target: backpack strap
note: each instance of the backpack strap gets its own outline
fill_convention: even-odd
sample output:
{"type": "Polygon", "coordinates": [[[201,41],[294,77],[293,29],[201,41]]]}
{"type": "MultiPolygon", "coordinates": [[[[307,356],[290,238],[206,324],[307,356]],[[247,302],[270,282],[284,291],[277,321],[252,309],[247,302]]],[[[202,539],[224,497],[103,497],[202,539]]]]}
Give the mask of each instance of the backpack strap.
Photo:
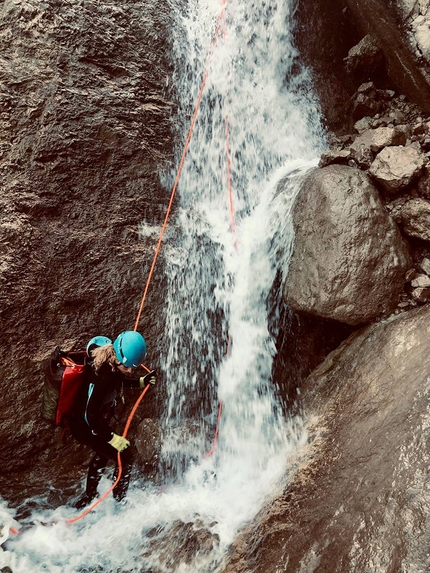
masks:
{"type": "Polygon", "coordinates": [[[60,362],[62,365],[72,367],[78,365],[69,357],[65,356],[61,356],[60,358],[60,362]]]}

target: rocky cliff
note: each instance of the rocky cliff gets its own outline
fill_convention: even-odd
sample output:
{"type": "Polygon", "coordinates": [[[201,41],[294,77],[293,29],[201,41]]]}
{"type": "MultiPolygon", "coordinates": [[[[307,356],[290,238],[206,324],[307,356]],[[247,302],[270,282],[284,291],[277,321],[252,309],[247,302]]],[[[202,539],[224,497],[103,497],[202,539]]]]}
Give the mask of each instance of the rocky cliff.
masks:
{"type": "Polygon", "coordinates": [[[296,27],[296,39],[303,61],[312,68],[315,83],[324,112],[327,126],[339,132],[346,132],[352,128],[351,97],[360,84],[373,79],[381,90],[389,87],[406,96],[410,102],[417,103],[424,112],[430,112],[430,67],[429,32],[430,11],[428,1],[416,2],[405,0],[319,0],[315,2],[297,0],[296,27]]]}
{"type": "MultiPolygon", "coordinates": [[[[0,312],[2,328],[0,387],[3,398],[0,416],[0,458],[5,461],[0,480],[2,496],[15,503],[38,491],[47,491],[54,473],[66,479],[59,487],[72,486],[86,453],[73,452],[72,444],[60,445],[61,440],[40,419],[41,361],[59,344],[65,349],[80,348],[95,334],[115,336],[123,329],[133,327],[165,209],[167,191],[160,186],[159,175],[171,155],[170,115],[174,112],[167,91],[169,72],[166,56],[169,43],[169,14],[166,3],[133,2],[125,3],[79,0],[73,3],[54,0],[5,0],[0,7],[2,53],[0,61],[0,137],[1,201],[0,220],[1,251],[0,280],[0,312]],[[145,233],[139,238],[139,223],[145,233]]],[[[162,321],[162,263],[161,259],[141,321],[141,329],[149,340],[159,340],[162,321]]],[[[155,367],[158,353],[150,346],[148,359],[155,367]]]]}

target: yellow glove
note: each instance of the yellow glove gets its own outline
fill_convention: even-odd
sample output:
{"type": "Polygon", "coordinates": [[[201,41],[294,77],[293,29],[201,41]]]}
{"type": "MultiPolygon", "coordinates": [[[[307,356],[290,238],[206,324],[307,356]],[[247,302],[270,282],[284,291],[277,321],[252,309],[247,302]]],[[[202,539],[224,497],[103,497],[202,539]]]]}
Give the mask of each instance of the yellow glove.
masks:
{"type": "Polygon", "coordinates": [[[144,376],[139,379],[141,389],[142,388],[149,384],[153,386],[155,385],[156,381],[156,370],[152,370],[144,376]]]}
{"type": "Polygon", "coordinates": [[[127,448],[130,444],[129,440],[121,436],[114,433],[112,438],[108,443],[112,446],[119,452],[121,452],[127,448]]]}

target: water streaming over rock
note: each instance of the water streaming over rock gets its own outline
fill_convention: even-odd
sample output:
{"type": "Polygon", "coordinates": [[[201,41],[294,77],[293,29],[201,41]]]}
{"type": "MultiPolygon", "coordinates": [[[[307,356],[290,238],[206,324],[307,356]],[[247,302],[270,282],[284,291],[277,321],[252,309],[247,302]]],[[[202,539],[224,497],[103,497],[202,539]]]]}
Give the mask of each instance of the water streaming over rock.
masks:
{"type": "MultiPolygon", "coordinates": [[[[167,381],[167,404],[163,423],[165,438],[162,452],[166,486],[160,489],[148,484],[135,484],[130,490],[127,505],[118,508],[110,498],[83,520],[71,526],[61,521],[70,515],[70,508],[59,508],[50,516],[33,514],[32,520],[56,520],[55,526],[36,525],[7,544],[8,553],[0,554],[0,563],[9,561],[14,572],[41,571],[70,573],[77,571],[183,571],[219,571],[224,553],[240,527],[256,513],[288,469],[288,458],[303,438],[298,425],[285,421],[276,398],[276,381],[271,380],[275,325],[268,322],[268,300],[278,269],[286,270],[292,243],[290,212],[300,177],[315,161],[322,139],[317,106],[310,95],[306,71],[300,68],[291,38],[292,2],[234,1],[228,4],[220,22],[221,0],[189,0],[188,4],[172,0],[175,17],[172,83],[178,98],[181,122],[177,127],[178,155],[176,170],[202,80],[207,70],[207,82],[180,181],[172,236],[165,248],[168,295],[166,315],[166,350],[162,365],[167,381]],[[212,445],[219,403],[223,404],[217,447],[211,457],[206,455],[212,445]],[[211,58],[211,39],[219,22],[222,27],[211,58]],[[227,162],[230,158],[232,210],[230,204],[227,162]],[[228,131],[229,155],[225,144],[228,131]]],[[[163,175],[166,189],[171,187],[174,175],[163,175]]],[[[106,477],[100,487],[109,487],[106,477]]]]}

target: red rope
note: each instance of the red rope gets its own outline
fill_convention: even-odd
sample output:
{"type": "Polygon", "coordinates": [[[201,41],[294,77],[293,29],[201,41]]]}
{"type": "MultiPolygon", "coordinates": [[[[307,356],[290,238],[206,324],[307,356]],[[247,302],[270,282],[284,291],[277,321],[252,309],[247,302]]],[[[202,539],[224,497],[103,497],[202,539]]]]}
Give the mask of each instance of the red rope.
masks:
{"type": "MultiPolygon", "coordinates": [[[[231,227],[234,238],[234,247],[236,251],[238,250],[236,237],[235,214],[233,200],[233,196],[231,178],[231,165],[229,139],[229,125],[228,114],[225,115],[225,142],[226,154],[227,176],[227,181],[230,213],[231,223],[231,227]]],[[[216,428],[212,447],[205,457],[208,457],[212,455],[216,449],[219,431],[219,427],[222,410],[222,401],[220,401],[219,405],[216,428]]],[[[228,355],[231,341],[230,335],[228,338],[226,355],[228,355]]]]}
{"type": "Polygon", "coordinates": [[[146,298],[150,283],[158,256],[172,206],[174,198],[183,166],[188,150],[202,98],[208,75],[209,65],[215,49],[225,12],[225,8],[226,0],[223,0],[223,7],[219,16],[217,25],[206,67],[193,115],[178,169],[172,190],[169,203],[158,242],[156,248],[155,253],[149,273],[139,309],[133,330],[137,330],[146,298]]]}
{"type": "Polygon", "coordinates": [[[231,180],[231,163],[230,159],[229,136],[229,126],[228,115],[226,115],[225,122],[226,151],[227,175],[227,179],[229,199],[230,212],[231,220],[231,224],[232,232],[234,236],[234,246],[237,252],[236,230],[235,223],[235,217],[234,210],[232,189],[231,180]]]}
{"type": "MultiPolygon", "coordinates": [[[[231,179],[231,166],[229,140],[229,126],[228,115],[225,116],[225,129],[226,151],[227,177],[228,192],[229,198],[229,203],[231,222],[231,227],[234,238],[234,247],[237,252],[236,228],[235,225],[235,214],[234,209],[232,188],[231,179]]],[[[216,428],[212,448],[206,455],[207,458],[212,455],[216,449],[219,431],[219,427],[222,410],[222,401],[220,401],[219,405],[216,428]]],[[[230,335],[228,338],[226,355],[228,355],[231,341],[230,335]]]]}
{"type": "Polygon", "coordinates": [[[213,444],[211,450],[207,453],[205,457],[208,457],[212,455],[216,449],[217,445],[217,441],[219,430],[219,426],[222,410],[222,401],[220,401],[219,406],[217,419],[217,423],[213,444]]]}

